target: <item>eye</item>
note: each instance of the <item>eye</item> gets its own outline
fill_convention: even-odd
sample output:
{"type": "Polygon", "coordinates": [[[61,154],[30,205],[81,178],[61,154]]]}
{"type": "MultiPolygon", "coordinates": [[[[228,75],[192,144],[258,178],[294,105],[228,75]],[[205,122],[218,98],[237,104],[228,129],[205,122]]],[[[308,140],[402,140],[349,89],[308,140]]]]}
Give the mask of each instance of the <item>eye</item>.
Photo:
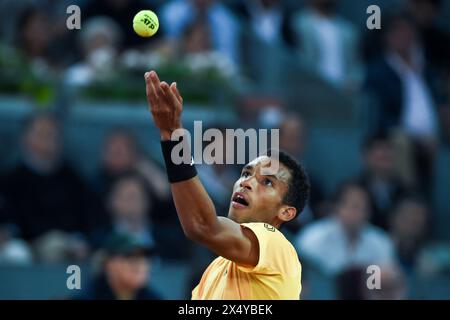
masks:
{"type": "Polygon", "coordinates": [[[250,173],[248,171],[244,171],[241,176],[242,177],[246,178],[250,176],[250,173]]]}
{"type": "Polygon", "coordinates": [[[263,180],[263,183],[264,185],[273,187],[273,183],[270,179],[266,178],[263,180]]]}

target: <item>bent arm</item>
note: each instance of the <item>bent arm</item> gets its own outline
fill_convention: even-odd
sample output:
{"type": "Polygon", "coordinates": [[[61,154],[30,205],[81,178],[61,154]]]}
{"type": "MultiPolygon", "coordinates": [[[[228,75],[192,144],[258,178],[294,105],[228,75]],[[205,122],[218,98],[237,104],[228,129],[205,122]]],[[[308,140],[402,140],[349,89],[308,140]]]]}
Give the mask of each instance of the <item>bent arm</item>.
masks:
{"type": "MultiPolygon", "coordinates": [[[[204,245],[217,254],[225,258],[245,266],[256,266],[259,259],[259,246],[258,241],[254,233],[246,228],[242,228],[239,224],[227,218],[217,216],[214,205],[197,175],[191,179],[171,184],[171,189],[178,216],[184,232],[188,238],[204,245]]],[[[164,82],[160,82],[156,72],[151,72],[145,74],[148,103],[156,125],[159,129],[163,141],[170,140],[172,132],[181,127],[182,98],[175,84],[169,85],[164,82]]]]}
{"type": "Polygon", "coordinates": [[[237,223],[227,218],[217,216],[213,203],[205,190],[198,177],[196,177],[190,180],[178,183],[172,184],[171,188],[179,219],[182,225],[184,231],[188,238],[204,245],[217,254],[225,258],[243,265],[250,266],[256,266],[259,258],[259,248],[258,241],[253,232],[247,229],[243,228],[237,223]]]}

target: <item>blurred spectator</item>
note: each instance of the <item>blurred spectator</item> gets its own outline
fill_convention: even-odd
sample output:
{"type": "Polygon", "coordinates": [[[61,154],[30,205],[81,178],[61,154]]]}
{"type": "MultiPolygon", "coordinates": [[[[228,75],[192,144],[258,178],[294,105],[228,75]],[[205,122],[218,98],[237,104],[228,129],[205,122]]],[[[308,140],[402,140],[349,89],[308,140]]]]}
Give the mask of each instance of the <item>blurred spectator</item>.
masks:
{"type": "Polygon", "coordinates": [[[94,182],[97,191],[102,195],[106,195],[109,191],[109,189],[116,179],[128,173],[138,173],[145,177],[151,188],[152,194],[162,201],[166,200],[171,197],[169,183],[168,183],[164,172],[147,158],[141,154],[136,138],[127,128],[113,128],[108,133],[103,144],[101,158],[101,164],[94,182]]]}
{"type": "Polygon", "coordinates": [[[232,6],[240,19],[241,30],[240,41],[240,54],[241,72],[262,90],[271,90],[279,84],[285,81],[287,76],[286,70],[292,67],[293,61],[289,50],[294,44],[294,36],[291,25],[291,18],[293,10],[290,10],[290,5],[284,1],[274,0],[251,0],[247,1],[238,1],[232,6]]]}
{"type": "Polygon", "coordinates": [[[35,260],[42,263],[51,264],[60,264],[68,262],[75,263],[84,263],[90,252],[90,248],[85,235],[82,235],[78,233],[74,233],[64,232],[60,230],[51,230],[34,240],[33,245],[33,250],[35,254],[35,260]]]}
{"type": "Polygon", "coordinates": [[[3,224],[8,222],[9,218],[6,213],[6,187],[3,175],[0,175],[0,226],[3,224]]]}
{"type": "Polygon", "coordinates": [[[408,299],[408,290],[406,278],[401,269],[394,264],[387,264],[385,265],[380,265],[380,269],[381,273],[380,282],[381,288],[378,290],[366,290],[366,300],[404,300],[408,299]]]}
{"type": "Polygon", "coordinates": [[[18,48],[30,62],[33,69],[38,75],[44,75],[57,64],[53,43],[53,36],[48,19],[48,16],[44,10],[33,7],[27,7],[21,14],[17,22],[16,31],[16,40],[15,42],[18,48]]]}
{"type": "Polygon", "coordinates": [[[62,158],[62,134],[61,125],[55,117],[49,114],[38,114],[33,116],[26,122],[22,138],[22,158],[16,168],[6,176],[6,210],[12,221],[18,226],[21,236],[27,240],[34,240],[52,230],[58,230],[73,233],[86,232],[90,224],[89,213],[92,197],[78,176],[62,158]]]}
{"type": "Polygon", "coordinates": [[[448,72],[450,67],[450,35],[442,28],[437,23],[443,4],[443,0],[408,0],[408,10],[419,32],[427,61],[436,67],[448,72]]]}
{"type": "Polygon", "coordinates": [[[355,89],[359,87],[362,79],[362,68],[360,64],[358,39],[355,27],[337,14],[337,5],[340,0],[308,0],[308,7],[297,14],[294,18],[293,23],[293,27],[296,33],[300,56],[304,58],[306,66],[311,66],[326,80],[339,87],[347,89],[355,89]]]}
{"type": "Polygon", "coordinates": [[[370,120],[373,130],[387,130],[395,128],[402,128],[412,140],[413,148],[411,158],[414,159],[415,171],[417,178],[416,185],[421,187],[424,191],[429,192],[432,179],[438,129],[436,101],[434,95],[434,77],[428,66],[418,42],[417,32],[409,18],[401,13],[392,17],[384,28],[384,42],[385,48],[378,60],[369,66],[366,84],[371,101],[370,110],[370,120]]]}
{"type": "Polygon", "coordinates": [[[188,0],[186,1],[174,0],[163,6],[160,12],[161,24],[162,30],[168,40],[175,43],[181,39],[187,27],[197,21],[204,21],[208,24],[210,32],[210,42],[213,48],[226,58],[229,62],[235,65],[239,65],[239,54],[238,50],[239,34],[239,27],[235,18],[227,7],[218,1],[214,0],[188,0]]]}
{"type": "Polygon", "coordinates": [[[406,282],[403,273],[394,265],[381,265],[380,268],[380,288],[371,290],[367,286],[367,281],[370,274],[367,273],[365,268],[350,268],[340,273],[336,278],[337,298],[340,300],[403,300],[408,299],[406,282]]]}
{"type": "Polygon", "coordinates": [[[146,181],[142,177],[135,174],[130,174],[117,179],[113,184],[108,195],[106,207],[108,212],[108,217],[109,223],[102,226],[94,232],[93,237],[94,246],[98,247],[103,243],[108,235],[113,232],[119,234],[129,234],[143,242],[150,243],[153,247],[154,241],[152,231],[152,225],[151,216],[147,213],[151,212],[152,206],[146,181]]]}
{"type": "Polygon", "coordinates": [[[114,128],[109,131],[104,141],[101,152],[101,162],[94,183],[98,192],[104,197],[108,193],[111,186],[115,180],[125,174],[130,173],[136,170],[136,165],[138,157],[138,148],[136,139],[128,130],[120,128],[114,128]]]}
{"type": "Polygon", "coordinates": [[[337,299],[342,300],[365,300],[365,292],[367,289],[366,283],[367,275],[365,268],[357,267],[353,267],[345,270],[336,275],[336,285],[337,299]]]}
{"type": "Polygon", "coordinates": [[[417,260],[425,246],[429,229],[430,215],[430,210],[426,204],[420,200],[410,197],[402,200],[393,211],[390,221],[390,235],[393,239],[399,261],[404,270],[410,274],[411,273],[417,271],[417,260]]]}
{"type": "Polygon", "coordinates": [[[342,185],[338,190],[335,197],[334,215],[307,226],[298,236],[296,242],[300,257],[314,264],[325,273],[329,275],[335,275],[348,268],[360,266],[364,268],[372,264],[378,265],[392,263],[394,259],[394,250],[392,242],[384,232],[368,223],[370,212],[369,198],[366,190],[358,184],[353,182],[349,182],[342,185]]]}
{"type": "Polygon", "coordinates": [[[191,24],[187,25],[183,33],[178,50],[180,57],[193,72],[214,68],[223,75],[231,77],[237,73],[236,65],[221,52],[218,51],[213,47],[211,39],[211,27],[205,19],[200,19],[195,21],[191,24]]]}
{"type": "Polygon", "coordinates": [[[450,116],[447,115],[450,114],[450,33],[442,27],[438,25],[438,20],[439,16],[442,12],[444,1],[440,0],[409,0],[408,7],[408,11],[412,17],[421,38],[421,44],[423,48],[426,59],[433,68],[440,81],[439,86],[437,90],[442,103],[446,108],[441,108],[442,113],[440,117],[444,132],[444,137],[450,141],[450,116]]]}
{"type": "MultiPolygon", "coordinates": [[[[140,11],[149,9],[156,12],[158,14],[157,6],[156,8],[157,1],[149,0],[91,0],[80,9],[83,13],[83,19],[88,20],[91,18],[99,16],[104,16],[109,18],[119,25],[121,35],[123,33],[123,41],[120,43],[119,52],[121,52],[125,49],[138,46],[143,44],[142,38],[139,37],[134,31],[132,27],[132,22],[135,15],[140,11]]],[[[153,37],[158,38],[159,36],[159,32],[153,37]]]]}
{"type": "Polygon", "coordinates": [[[99,274],[90,282],[82,294],[73,298],[80,300],[161,300],[161,296],[152,288],[148,285],[152,259],[155,250],[148,243],[127,234],[111,234],[106,240],[104,247],[105,255],[99,274]]]}
{"type": "Polygon", "coordinates": [[[371,203],[371,211],[372,213],[370,221],[375,225],[386,230],[388,226],[389,215],[399,199],[406,193],[406,188],[400,178],[395,166],[395,151],[394,146],[389,136],[386,132],[378,132],[368,137],[364,143],[362,151],[363,163],[363,171],[359,177],[359,181],[364,188],[368,191],[371,203]]]}
{"type": "Polygon", "coordinates": [[[279,0],[251,0],[236,3],[235,9],[247,24],[252,35],[255,36],[267,44],[274,45],[292,45],[294,40],[290,24],[290,12],[288,6],[279,0]]]}
{"type": "Polygon", "coordinates": [[[0,224],[0,265],[27,265],[33,263],[33,255],[31,249],[26,242],[20,239],[15,236],[15,230],[14,226],[8,225],[4,225],[0,224]]]}
{"type": "Polygon", "coordinates": [[[450,245],[447,243],[441,243],[437,242],[437,243],[428,244],[426,247],[421,250],[420,254],[417,258],[417,272],[426,278],[436,276],[450,276],[450,245]]]}
{"type": "Polygon", "coordinates": [[[52,75],[56,75],[61,69],[66,67],[74,61],[78,56],[78,52],[75,40],[75,34],[70,32],[66,26],[65,19],[67,18],[65,8],[62,2],[54,3],[45,3],[33,1],[25,1],[19,5],[17,4],[6,4],[8,15],[16,16],[14,30],[10,30],[13,38],[12,43],[27,60],[31,64],[32,70],[39,76],[48,76],[50,71],[52,75]]]}
{"type": "Polygon", "coordinates": [[[246,93],[239,97],[234,110],[239,118],[240,124],[244,129],[259,127],[270,129],[278,126],[282,118],[282,111],[284,107],[284,103],[279,97],[273,96],[265,92],[256,92],[246,93]]]}
{"type": "Polygon", "coordinates": [[[280,127],[280,149],[284,150],[298,159],[302,159],[307,151],[308,141],[308,129],[307,125],[304,120],[300,115],[293,113],[288,113],[283,116],[282,121],[280,127]]]}
{"type": "Polygon", "coordinates": [[[19,18],[21,13],[25,8],[29,6],[28,2],[22,1],[8,0],[4,0],[0,2],[0,43],[7,44],[14,43],[17,24],[19,18]]]}
{"type": "Polygon", "coordinates": [[[111,75],[115,70],[115,66],[118,58],[119,48],[122,38],[122,33],[119,26],[115,21],[108,17],[99,16],[86,21],[83,26],[80,36],[80,42],[84,57],[83,61],[77,63],[73,65],[67,70],[66,77],[68,84],[77,85],[87,85],[96,80],[104,79],[111,75]]]}
{"type": "Polygon", "coordinates": [[[188,55],[186,56],[193,55],[208,52],[213,50],[211,42],[211,31],[209,26],[205,20],[198,20],[188,26],[183,34],[182,45],[181,52],[183,56],[188,55]]]}
{"type": "MultiPolygon", "coordinates": [[[[303,118],[297,114],[293,113],[288,113],[283,115],[282,120],[279,126],[280,132],[280,149],[287,152],[300,162],[304,163],[308,145],[308,128],[303,118]]],[[[321,184],[309,170],[308,173],[311,185],[310,197],[307,205],[297,221],[303,225],[306,223],[324,216],[326,213],[326,204],[323,190],[321,184]]]]}

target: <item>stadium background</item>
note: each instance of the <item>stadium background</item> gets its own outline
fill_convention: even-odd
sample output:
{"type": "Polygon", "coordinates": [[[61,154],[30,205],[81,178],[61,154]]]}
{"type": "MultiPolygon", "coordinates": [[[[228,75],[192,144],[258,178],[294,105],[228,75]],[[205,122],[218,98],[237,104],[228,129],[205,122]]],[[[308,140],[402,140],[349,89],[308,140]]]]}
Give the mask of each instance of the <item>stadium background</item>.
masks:
{"type": "MultiPolygon", "coordinates": [[[[374,202],[370,222],[379,225],[395,251],[395,264],[384,278],[388,288],[363,298],[449,299],[450,293],[450,1],[404,0],[339,0],[334,10],[326,4],[334,1],[203,1],[113,0],[91,1],[17,1],[1,0],[0,5],[0,242],[0,299],[46,299],[71,297],[75,294],[66,288],[66,267],[71,264],[81,265],[83,289],[94,274],[97,254],[105,227],[113,224],[129,211],[135,212],[145,229],[137,231],[155,244],[159,254],[151,260],[152,270],[148,283],[166,299],[189,299],[189,291],[210,258],[208,253],[185,240],[178,223],[164,177],[158,135],[147,110],[143,72],[155,68],[165,80],[177,82],[185,101],[184,124],[189,129],[195,120],[202,120],[204,128],[281,128],[281,145],[304,162],[313,180],[313,200],[296,225],[284,231],[296,245],[312,226],[316,230],[325,217],[335,215],[333,195],[343,181],[356,178],[370,186],[379,160],[389,167],[390,178],[385,181],[385,190],[406,189],[398,198],[391,193],[384,202],[373,192],[370,199],[374,202]],[[389,95],[392,74],[380,68],[379,61],[385,57],[386,45],[381,40],[385,35],[401,46],[408,42],[408,29],[399,21],[414,26],[425,67],[434,71],[429,78],[418,71],[419,82],[432,99],[420,100],[433,110],[436,121],[427,132],[414,130],[416,117],[407,125],[392,120],[392,110],[380,108],[379,101],[407,104],[401,90],[389,95]],[[52,158],[48,173],[57,171],[63,159],[68,168],[55,183],[60,192],[55,197],[51,188],[39,190],[52,205],[33,197],[34,179],[17,172],[18,166],[31,163],[40,156],[52,158]],[[121,175],[130,171],[138,172],[147,184],[141,200],[145,208],[124,208],[111,212],[111,198],[119,197],[121,175]],[[153,9],[160,17],[160,29],[156,37],[147,39],[137,37],[131,28],[131,19],[139,9],[153,9]],[[382,8],[382,31],[368,31],[366,8],[373,3],[382,8]],[[66,7],[77,3],[81,8],[81,30],[66,30],[66,7]],[[55,145],[31,139],[26,134],[43,139],[54,139],[55,145]],[[59,227],[52,214],[65,217],[59,227]],[[321,9],[326,21],[314,18],[321,9]],[[402,12],[407,12],[412,18],[404,22],[402,12]],[[398,23],[386,24],[390,15],[398,23]],[[45,219],[38,215],[46,209],[45,219]],[[204,6],[201,14],[196,6],[204,6]],[[44,134],[50,126],[50,136],[44,134]]],[[[365,279],[365,270],[349,268],[330,271],[320,261],[334,259],[313,246],[317,260],[306,256],[299,245],[298,250],[304,264],[304,299],[336,299],[350,297],[359,278],[365,279]]],[[[233,180],[240,168],[200,166],[199,173],[218,208],[225,213],[233,180]]]]}

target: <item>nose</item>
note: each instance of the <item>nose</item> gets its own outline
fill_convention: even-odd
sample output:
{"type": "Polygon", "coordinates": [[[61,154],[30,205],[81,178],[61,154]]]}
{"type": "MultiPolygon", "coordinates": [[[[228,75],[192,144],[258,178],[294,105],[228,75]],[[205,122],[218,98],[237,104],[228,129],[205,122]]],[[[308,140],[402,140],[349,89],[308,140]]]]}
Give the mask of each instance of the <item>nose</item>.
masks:
{"type": "Polygon", "coordinates": [[[248,177],[244,179],[242,179],[240,183],[240,187],[248,190],[252,190],[252,184],[253,176],[249,176],[251,177],[248,177]]]}

